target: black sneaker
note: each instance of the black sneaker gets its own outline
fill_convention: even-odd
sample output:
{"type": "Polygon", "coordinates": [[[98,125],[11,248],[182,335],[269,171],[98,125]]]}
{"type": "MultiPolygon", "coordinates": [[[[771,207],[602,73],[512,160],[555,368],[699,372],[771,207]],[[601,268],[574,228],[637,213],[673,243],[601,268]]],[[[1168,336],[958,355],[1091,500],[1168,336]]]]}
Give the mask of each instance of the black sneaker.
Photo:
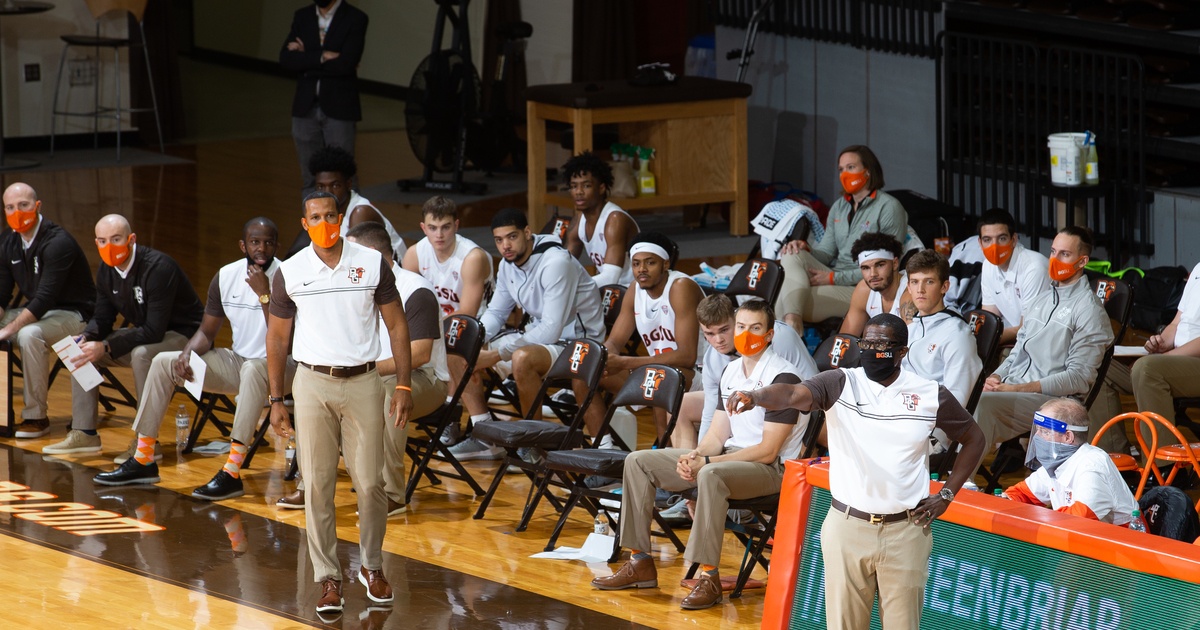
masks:
{"type": "Polygon", "coordinates": [[[193,491],[191,497],[211,501],[218,501],[242,496],[244,492],[242,479],[234,477],[222,469],[205,485],[193,491]]]}
{"type": "Polygon", "coordinates": [[[123,463],[115,470],[98,474],[93,479],[95,483],[112,486],[134,484],[151,484],[159,482],[160,478],[157,464],[153,462],[147,465],[142,465],[135,459],[129,459],[123,463]]]}

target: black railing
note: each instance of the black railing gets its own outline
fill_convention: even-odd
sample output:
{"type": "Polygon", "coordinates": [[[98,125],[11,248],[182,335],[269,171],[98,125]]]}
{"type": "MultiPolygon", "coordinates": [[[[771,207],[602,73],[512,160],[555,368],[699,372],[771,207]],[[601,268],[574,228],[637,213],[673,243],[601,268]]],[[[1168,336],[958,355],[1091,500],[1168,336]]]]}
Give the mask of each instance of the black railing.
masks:
{"type": "MultiPolygon", "coordinates": [[[[937,54],[937,26],[935,18],[942,8],[941,0],[775,0],[769,8],[761,26],[762,31],[820,41],[850,45],[858,48],[932,58],[937,54]]],[[[745,28],[751,16],[763,0],[715,0],[715,22],[723,26],[745,28]]]]}
{"type": "Polygon", "coordinates": [[[1037,248],[1041,239],[1052,238],[1058,224],[1079,224],[1091,227],[1109,259],[1121,264],[1134,254],[1151,253],[1143,139],[1144,135],[1143,68],[1140,60],[1130,55],[1064,47],[1039,47],[1029,42],[947,32],[941,37],[938,64],[939,198],[975,216],[992,207],[1008,208],[1037,248]],[[1101,184],[1097,186],[1065,187],[1050,184],[1047,135],[1058,132],[1089,130],[1097,134],[1101,184]]]}

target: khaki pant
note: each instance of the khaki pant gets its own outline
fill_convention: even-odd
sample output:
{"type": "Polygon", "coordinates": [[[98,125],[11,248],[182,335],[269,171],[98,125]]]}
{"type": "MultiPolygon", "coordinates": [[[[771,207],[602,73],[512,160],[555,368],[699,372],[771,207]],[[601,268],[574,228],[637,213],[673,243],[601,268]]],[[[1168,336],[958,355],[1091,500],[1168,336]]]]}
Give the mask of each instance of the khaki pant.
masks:
{"type": "MultiPolygon", "coordinates": [[[[23,397],[25,407],[21,415],[23,419],[42,419],[48,417],[47,398],[49,382],[51,346],[66,337],[80,334],[86,326],[78,312],[63,310],[49,310],[38,320],[22,328],[16,334],[12,344],[18,351],[22,363],[23,397]]],[[[8,310],[0,320],[0,327],[8,325],[23,312],[24,308],[8,310]]]]}
{"type": "MultiPolygon", "coordinates": [[[[1175,418],[1173,397],[1200,397],[1200,358],[1194,357],[1166,355],[1149,355],[1139,359],[1134,363],[1131,374],[1132,386],[1138,409],[1158,413],[1173,423],[1175,418]]],[[[1159,435],[1160,444],[1168,444],[1174,441],[1173,437],[1163,436],[1160,428],[1159,435]]],[[[1149,444],[1148,433],[1145,438],[1149,444]]]]}
{"type": "MultiPolygon", "coordinates": [[[[229,348],[214,348],[199,357],[207,366],[203,384],[203,391],[238,396],[230,437],[243,445],[250,445],[264,410],[268,395],[268,383],[266,359],[249,359],[242,357],[229,348]]],[[[177,382],[174,373],[174,363],[181,352],[160,352],[153,360],[143,391],[139,398],[139,407],[132,428],[140,435],[158,438],[163,418],[175,393],[177,382]]],[[[296,366],[295,362],[289,357],[285,369],[285,393],[289,393],[296,366]]]]}
{"type": "Polygon", "coordinates": [[[335,497],[340,445],[356,492],[358,511],[361,562],[369,571],[382,568],[382,542],[386,529],[386,499],[383,487],[384,433],[380,419],[380,410],[384,397],[381,379],[374,370],[349,378],[338,378],[318,373],[301,366],[296,371],[293,388],[298,458],[304,463],[306,531],[315,582],[328,578],[342,579],[337,553],[335,497]]]}
{"type": "Polygon", "coordinates": [[[904,520],[883,524],[872,524],[867,521],[846,515],[831,508],[824,520],[821,531],[821,545],[825,572],[826,612],[827,628],[835,630],[864,630],[869,627],[873,601],[878,592],[881,625],[884,630],[914,630],[919,628],[932,544],[931,530],[904,520]]]}
{"type": "MultiPolygon", "coordinates": [[[[154,356],[162,352],[181,350],[186,345],[188,338],[174,331],[167,331],[160,343],[137,346],[129,353],[120,357],[105,357],[95,364],[99,367],[119,366],[132,368],[135,381],[135,395],[140,402],[154,356]]],[[[76,379],[72,378],[73,414],[72,428],[82,430],[94,430],[98,422],[99,386],[89,391],[82,388],[76,379]]],[[[111,340],[123,335],[132,333],[132,329],[122,329],[112,333],[107,339],[111,340]]]]}
{"type": "Polygon", "coordinates": [[[729,499],[748,499],[780,492],[783,467],[777,463],[772,465],[750,462],[720,462],[702,466],[695,484],[684,480],[675,472],[679,457],[691,451],[683,449],[654,449],[633,452],[625,459],[620,523],[622,546],[647,553],[650,549],[650,530],[654,507],[655,487],[675,493],[697,487],[697,499],[694,518],[685,553],[685,561],[719,566],[729,499]]]}
{"type": "Polygon", "coordinates": [[[799,314],[805,322],[820,322],[832,317],[844,317],[849,308],[855,286],[826,285],[814,287],[810,285],[808,270],[817,270],[827,274],[833,270],[818,260],[809,252],[802,251],[798,253],[783,256],[780,261],[784,271],[784,280],[775,308],[777,316],[781,319],[787,314],[799,314]]]}
{"type": "MultiPolygon", "coordinates": [[[[386,436],[384,444],[385,452],[385,465],[383,472],[385,491],[386,496],[397,503],[404,504],[406,499],[405,449],[408,437],[408,427],[396,427],[388,412],[397,381],[395,374],[382,378],[385,395],[383,410],[383,419],[386,436]]],[[[436,378],[432,367],[424,367],[411,372],[411,382],[413,407],[409,415],[410,419],[420,418],[436,411],[445,402],[447,383],[436,378]]]]}
{"type": "MultiPolygon", "coordinates": [[[[1126,365],[1114,359],[1110,364],[1102,387],[1089,412],[1090,430],[1089,439],[1093,438],[1099,430],[1109,420],[1123,412],[1120,395],[1133,393],[1130,370],[1126,365]]],[[[1113,427],[1102,436],[1097,446],[1108,452],[1129,452],[1130,443],[1123,427],[1113,427]]],[[[1147,432],[1146,438],[1149,445],[1149,436],[1147,432]]]]}

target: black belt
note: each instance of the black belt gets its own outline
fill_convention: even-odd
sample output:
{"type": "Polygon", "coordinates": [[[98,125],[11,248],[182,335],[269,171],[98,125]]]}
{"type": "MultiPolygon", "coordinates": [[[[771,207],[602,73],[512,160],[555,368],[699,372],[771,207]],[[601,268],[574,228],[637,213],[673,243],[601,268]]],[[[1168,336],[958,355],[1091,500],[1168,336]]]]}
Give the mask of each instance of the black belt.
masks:
{"type": "Polygon", "coordinates": [[[371,371],[375,369],[376,363],[374,361],[356,366],[346,367],[311,365],[299,361],[298,364],[310,370],[336,378],[348,378],[360,375],[371,371]]]}
{"type": "Polygon", "coordinates": [[[909,518],[909,512],[907,511],[890,514],[873,514],[861,511],[847,505],[834,498],[831,502],[833,509],[837,511],[859,519],[867,521],[872,524],[883,524],[903,520],[909,518]]]}

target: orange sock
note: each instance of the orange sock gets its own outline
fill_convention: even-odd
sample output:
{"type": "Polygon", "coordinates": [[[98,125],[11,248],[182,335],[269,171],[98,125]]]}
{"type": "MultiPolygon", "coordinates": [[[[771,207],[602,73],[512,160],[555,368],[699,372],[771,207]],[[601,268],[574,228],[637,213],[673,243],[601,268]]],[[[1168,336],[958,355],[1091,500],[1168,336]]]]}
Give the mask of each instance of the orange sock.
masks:
{"type": "Polygon", "coordinates": [[[234,514],[224,525],[232,550],[239,553],[245,552],[248,547],[248,542],[243,524],[239,514],[234,514]]]}
{"type": "Polygon", "coordinates": [[[240,467],[245,458],[248,451],[248,447],[235,440],[231,441],[231,447],[228,459],[223,468],[232,478],[239,478],[240,474],[240,467]]]}
{"type": "Polygon", "coordinates": [[[710,573],[716,571],[717,567],[716,565],[712,565],[702,564],[701,566],[701,570],[707,573],[710,573]]]}
{"type": "Polygon", "coordinates": [[[157,439],[153,437],[143,436],[139,435],[137,439],[137,446],[135,456],[135,460],[142,465],[148,465],[154,462],[154,447],[157,439]]]}

